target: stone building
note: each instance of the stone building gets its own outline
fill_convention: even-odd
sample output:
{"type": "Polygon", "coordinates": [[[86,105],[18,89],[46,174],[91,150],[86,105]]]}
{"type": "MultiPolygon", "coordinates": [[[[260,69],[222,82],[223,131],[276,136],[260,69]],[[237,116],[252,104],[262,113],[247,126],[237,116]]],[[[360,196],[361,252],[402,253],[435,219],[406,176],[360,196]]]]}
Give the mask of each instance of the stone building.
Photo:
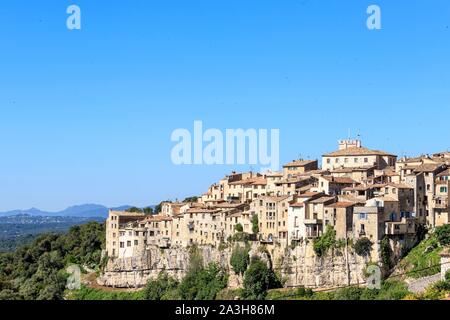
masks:
{"type": "Polygon", "coordinates": [[[339,150],[322,155],[322,169],[332,171],[341,168],[349,168],[365,166],[375,167],[377,169],[381,170],[385,168],[395,166],[397,156],[383,151],[369,149],[362,146],[360,140],[343,140],[339,142],[339,150]]]}

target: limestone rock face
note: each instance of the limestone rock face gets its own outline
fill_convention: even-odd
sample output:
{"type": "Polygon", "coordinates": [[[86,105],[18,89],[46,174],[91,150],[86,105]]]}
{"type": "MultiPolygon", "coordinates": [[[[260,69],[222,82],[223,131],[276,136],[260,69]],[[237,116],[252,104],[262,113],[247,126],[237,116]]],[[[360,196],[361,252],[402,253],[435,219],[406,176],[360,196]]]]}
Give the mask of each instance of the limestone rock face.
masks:
{"type": "MultiPolygon", "coordinates": [[[[363,272],[368,261],[351,252],[350,248],[331,251],[325,257],[319,258],[315,255],[311,244],[302,244],[294,248],[278,246],[261,246],[255,243],[251,247],[250,256],[259,258],[267,263],[285,282],[286,287],[302,286],[314,288],[327,288],[364,282],[363,272]]],[[[109,260],[104,272],[98,279],[98,283],[103,286],[123,288],[139,288],[145,286],[148,280],[157,278],[160,273],[164,271],[178,279],[182,279],[188,270],[190,256],[187,248],[179,248],[161,249],[157,247],[151,247],[140,256],[129,258],[109,260]]],[[[199,247],[205,265],[213,262],[217,263],[229,272],[229,288],[241,287],[243,282],[242,276],[236,275],[232,270],[230,263],[232,248],[220,250],[210,246],[199,247]]]]}

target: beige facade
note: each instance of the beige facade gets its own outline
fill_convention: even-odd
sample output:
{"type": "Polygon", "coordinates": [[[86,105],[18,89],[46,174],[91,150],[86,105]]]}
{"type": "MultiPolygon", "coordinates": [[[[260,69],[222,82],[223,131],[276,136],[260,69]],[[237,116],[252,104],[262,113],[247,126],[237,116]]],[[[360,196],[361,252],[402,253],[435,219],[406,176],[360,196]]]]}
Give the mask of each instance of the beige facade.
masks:
{"type": "Polygon", "coordinates": [[[117,257],[119,254],[120,245],[119,234],[120,230],[122,230],[126,227],[128,223],[136,221],[145,217],[145,215],[140,213],[133,213],[114,211],[110,211],[108,217],[106,221],[106,250],[109,257],[117,257]]]}
{"type": "Polygon", "coordinates": [[[292,162],[288,163],[283,166],[283,175],[285,179],[288,178],[292,178],[300,174],[303,174],[309,171],[317,170],[318,168],[318,161],[316,160],[305,160],[301,159],[299,160],[295,160],[292,162]]]}
{"type": "Polygon", "coordinates": [[[323,229],[325,230],[328,225],[332,226],[336,232],[336,239],[346,239],[352,236],[352,232],[353,224],[352,226],[353,218],[353,212],[354,204],[347,202],[335,202],[324,207],[324,218],[323,229]]]}
{"type": "Polygon", "coordinates": [[[340,142],[339,150],[334,152],[322,155],[322,169],[331,171],[342,168],[348,168],[366,166],[372,166],[378,169],[395,166],[397,156],[378,150],[371,150],[361,146],[361,142],[358,140],[350,141],[346,140],[340,142]]]}
{"type": "Polygon", "coordinates": [[[414,158],[404,158],[396,162],[396,156],[380,151],[363,148],[359,140],[344,140],[339,142],[339,150],[322,156],[323,170],[319,170],[317,160],[297,160],[283,166],[283,172],[268,172],[261,174],[250,172],[239,173],[233,172],[209,187],[196,203],[162,202],[161,212],[156,215],[111,211],[106,222],[106,248],[109,257],[130,257],[139,256],[151,246],[163,248],[174,246],[207,245],[218,246],[231,238],[238,232],[237,225],[241,225],[244,233],[253,234],[252,217],[258,216],[259,232],[256,238],[267,245],[288,244],[297,241],[313,240],[321,236],[328,226],[334,227],[337,239],[368,237],[374,244],[373,259],[377,259],[380,241],[386,236],[399,241],[414,236],[420,224],[427,223],[431,228],[449,223],[450,153],[445,153],[414,158]]]}
{"type": "Polygon", "coordinates": [[[272,197],[270,196],[263,196],[252,202],[251,207],[251,211],[255,212],[258,216],[260,237],[262,241],[271,243],[277,241],[287,241],[288,235],[288,212],[289,202],[293,198],[289,196],[272,197]]]}

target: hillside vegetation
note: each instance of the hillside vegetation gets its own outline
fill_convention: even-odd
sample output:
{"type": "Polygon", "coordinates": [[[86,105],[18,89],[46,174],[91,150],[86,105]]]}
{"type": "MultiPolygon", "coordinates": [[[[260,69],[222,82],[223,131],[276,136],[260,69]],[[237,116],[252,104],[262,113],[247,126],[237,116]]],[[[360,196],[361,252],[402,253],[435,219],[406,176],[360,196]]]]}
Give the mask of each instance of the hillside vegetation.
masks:
{"type": "Polygon", "coordinates": [[[84,225],[72,227],[68,233],[62,235],[54,234],[41,235],[31,243],[19,248],[13,253],[0,253],[0,300],[14,299],[19,300],[56,300],[63,299],[68,276],[64,269],[71,264],[76,264],[94,269],[99,269],[101,262],[101,252],[105,238],[104,225],[96,222],[92,222],[84,225]]]}
{"type": "Polygon", "coordinates": [[[450,225],[446,225],[436,229],[435,232],[431,233],[428,238],[424,240],[409,252],[400,262],[397,269],[402,273],[407,274],[408,277],[415,279],[434,275],[440,272],[440,254],[445,246],[450,245],[450,225]]]}

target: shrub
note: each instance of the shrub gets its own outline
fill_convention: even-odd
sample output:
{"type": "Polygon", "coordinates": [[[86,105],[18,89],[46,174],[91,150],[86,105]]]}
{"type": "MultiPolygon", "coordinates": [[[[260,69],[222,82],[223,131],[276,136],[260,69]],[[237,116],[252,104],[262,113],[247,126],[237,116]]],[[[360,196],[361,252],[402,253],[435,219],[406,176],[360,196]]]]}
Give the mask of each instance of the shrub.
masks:
{"type": "Polygon", "coordinates": [[[443,246],[449,246],[450,244],[450,224],[449,224],[436,228],[435,234],[436,238],[442,247],[443,246]]]}
{"type": "Polygon", "coordinates": [[[242,232],[238,232],[231,237],[230,242],[247,242],[251,240],[250,235],[246,233],[242,232]]]}
{"type": "Polygon", "coordinates": [[[313,247],[316,254],[320,257],[324,256],[328,250],[336,246],[336,233],[332,226],[327,226],[327,229],[325,233],[320,237],[314,241],[313,247]]]}
{"type": "Polygon", "coordinates": [[[372,250],[372,246],[373,244],[369,239],[364,237],[365,238],[362,238],[358,239],[354,245],[354,249],[357,255],[364,257],[369,256],[372,250]]]}
{"type": "Polygon", "coordinates": [[[307,289],[304,287],[300,287],[299,289],[298,287],[296,294],[297,296],[302,298],[307,297],[311,297],[315,294],[314,293],[312,289],[307,289]]]}
{"type": "Polygon", "coordinates": [[[348,287],[350,288],[345,288],[337,290],[334,295],[334,300],[351,300],[353,301],[360,300],[364,289],[357,287],[348,287]]]}
{"type": "Polygon", "coordinates": [[[243,232],[243,228],[242,224],[238,223],[239,224],[236,224],[234,228],[236,232],[243,232]]]}
{"type": "Polygon", "coordinates": [[[377,298],[377,300],[401,300],[403,299],[411,293],[409,292],[406,284],[400,281],[388,280],[390,281],[385,281],[383,282],[377,298]]]}

